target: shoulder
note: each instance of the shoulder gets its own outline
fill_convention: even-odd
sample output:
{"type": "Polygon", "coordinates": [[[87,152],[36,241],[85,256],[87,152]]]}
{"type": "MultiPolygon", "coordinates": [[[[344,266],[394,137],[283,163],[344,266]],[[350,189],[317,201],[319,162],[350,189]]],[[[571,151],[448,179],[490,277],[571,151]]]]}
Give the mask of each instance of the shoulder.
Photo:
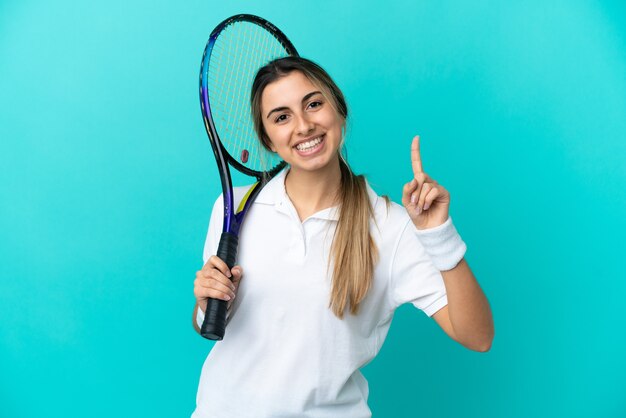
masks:
{"type": "Polygon", "coordinates": [[[370,202],[373,212],[374,221],[381,229],[397,231],[399,229],[404,229],[410,219],[404,207],[394,202],[388,197],[384,195],[378,195],[376,191],[366,182],[370,202]]]}
{"type": "Polygon", "coordinates": [[[248,185],[235,187],[233,189],[233,196],[235,204],[238,205],[239,203],[250,190],[256,183],[253,183],[248,185]]]}
{"type": "MultiPolygon", "coordinates": [[[[234,187],[233,188],[233,199],[236,206],[248,192],[255,183],[247,185],[234,187]]],[[[222,192],[217,197],[214,202],[214,208],[219,207],[223,207],[224,196],[222,192]]]]}

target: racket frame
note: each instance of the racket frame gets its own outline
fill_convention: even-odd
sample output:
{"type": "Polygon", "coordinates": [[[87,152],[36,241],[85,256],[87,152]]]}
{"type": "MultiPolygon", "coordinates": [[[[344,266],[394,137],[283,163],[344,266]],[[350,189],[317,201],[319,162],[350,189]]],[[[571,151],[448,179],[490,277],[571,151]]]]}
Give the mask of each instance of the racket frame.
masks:
{"type": "MultiPolygon", "coordinates": [[[[200,75],[200,84],[199,89],[202,115],[204,123],[218,167],[223,194],[224,214],[223,228],[218,253],[226,254],[226,247],[230,247],[227,252],[231,253],[227,262],[229,269],[233,267],[236,257],[239,233],[245,215],[260,191],[271,179],[288,164],[283,160],[269,171],[257,171],[244,166],[231,156],[221,142],[213,121],[208,90],[208,78],[209,64],[213,48],[221,32],[231,25],[237,22],[246,22],[253,23],[265,29],[282,44],[286,52],[286,56],[298,56],[296,49],[283,32],[278,29],[275,25],[260,17],[248,14],[239,14],[230,17],[219,23],[211,33],[203,54],[200,75]],[[235,212],[232,180],[229,165],[244,174],[256,178],[257,182],[252,186],[235,212]]],[[[205,328],[209,312],[209,304],[207,310],[201,333],[203,337],[214,340],[223,340],[223,330],[207,332],[205,328]]],[[[218,299],[218,304],[225,306],[225,301],[218,299]]],[[[225,316],[218,314],[221,321],[225,316]]]]}
{"type": "Polygon", "coordinates": [[[208,70],[212,50],[221,32],[231,25],[237,22],[248,22],[263,27],[283,45],[289,56],[298,56],[296,49],[283,32],[270,22],[260,17],[249,14],[239,14],[230,17],[219,23],[211,33],[203,54],[200,76],[200,97],[202,114],[206,130],[210,138],[211,145],[218,165],[223,194],[224,208],[224,221],[223,232],[229,232],[238,235],[245,214],[261,189],[270,179],[287,165],[284,161],[268,172],[256,171],[242,165],[235,158],[229,154],[221,142],[213,121],[208,90],[208,70]],[[230,165],[243,174],[256,178],[257,182],[249,195],[243,208],[235,213],[234,206],[234,198],[232,190],[232,180],[228,166],[230,165]]]}

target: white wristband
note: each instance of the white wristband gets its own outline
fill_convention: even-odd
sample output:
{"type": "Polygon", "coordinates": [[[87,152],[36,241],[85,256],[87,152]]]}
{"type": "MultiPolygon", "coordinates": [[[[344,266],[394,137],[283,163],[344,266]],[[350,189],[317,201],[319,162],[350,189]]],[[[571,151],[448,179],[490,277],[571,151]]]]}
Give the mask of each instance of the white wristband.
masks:
{"type": "Polygon", "coordinates": [[[422,230],[415,230],[418,238],[431,258],[436,268],[441,271],[445,271],[453,269],[463,258],[466,252],[467,247],[461,238],[453,224],[450,216],[443,224],[436,227],[422,230]]]}

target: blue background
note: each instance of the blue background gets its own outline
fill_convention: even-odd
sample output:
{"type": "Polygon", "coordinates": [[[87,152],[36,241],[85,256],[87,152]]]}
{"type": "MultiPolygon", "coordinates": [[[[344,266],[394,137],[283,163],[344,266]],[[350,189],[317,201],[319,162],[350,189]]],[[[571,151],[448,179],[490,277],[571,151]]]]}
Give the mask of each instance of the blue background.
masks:
{"type": "Polygon", "coordinates": [[[364,371],[370,383],[370,405],[376,417],[626,417],[626,329],[623,237],[626,232],[626,4],[616,1],[386,1],[138,1],[0,0],[0,417],[186,417],[192,412],[201,364],[212,345],[192,331],[193,278],[202,263],[201,256],[211,206],[221,188],[201,119],[197,91],[200,59],[210,31],[222,19],[240,12],[259,14],[283,29],[303,55],[323,64],[344,91],[352,113],[348,141],[349,159],[356,171],[366,174],[376,190],[399,201],[402,184],[411,178],[409,145],[413,135],[420,134],[424,170],[452,193],[451,216],[468,247],[466,258],[490,300],[496,324],[496,337],[489,354],[470,352],[448,338],[436,324],[410,305],[399,308],[381,353],[364,371]]]}

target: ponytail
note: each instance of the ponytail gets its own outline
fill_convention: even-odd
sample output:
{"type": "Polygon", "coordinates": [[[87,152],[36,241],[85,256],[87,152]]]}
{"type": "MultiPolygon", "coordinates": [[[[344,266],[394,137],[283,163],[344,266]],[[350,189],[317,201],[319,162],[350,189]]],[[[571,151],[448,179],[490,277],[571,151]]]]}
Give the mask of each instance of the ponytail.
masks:
{"type": "Polygon", "coordinates": [[[340,214],[331,249],[333,265],[331,296],[329,306],[338,318],[342,319],[346,308],[349,304],[351,314],[357,314],[360,302],[365,298],[372,284],[374,268],[378,255],[378,251],[369,230],[370,220],[373,216],[373,209],[370,202],[364,176],[353,173],[344,158],[340,154],[341,185],[340,194],[340,214]]]}

